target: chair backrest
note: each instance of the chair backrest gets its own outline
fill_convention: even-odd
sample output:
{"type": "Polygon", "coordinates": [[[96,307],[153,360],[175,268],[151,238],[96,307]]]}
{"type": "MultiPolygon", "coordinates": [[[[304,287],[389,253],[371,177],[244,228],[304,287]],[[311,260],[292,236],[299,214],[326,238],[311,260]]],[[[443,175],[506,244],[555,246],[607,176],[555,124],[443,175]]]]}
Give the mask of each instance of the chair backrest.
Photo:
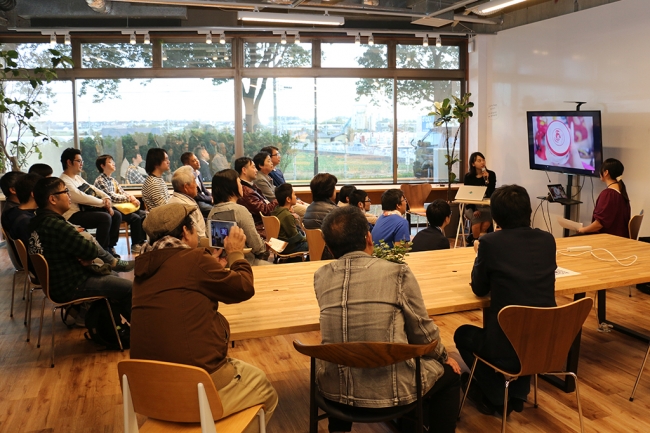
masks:
{"type": "Polygon", "coordinates": [[[321,260],[325,246],[325,242],[320,229],[305,229],[305,232],[308,245],[310,261],[317,261],[321,260]]]}
{"type": "Polygon", "coordinates": [[[513,347],[519,358],[521,366],[521,375],[529,375],[550,372],[560,371],[564,369],[569,349],[587,317],[594,301],[587,297],[563,306],[547,308],[520,306],[509,306],[504,308],[499,312],[498,319],[500,325],[513,347]]]}
{"type": "Polygon", "coordinates": [[[172,422],[201,422],[198,393],[198,384],[201,383],[205,389],[212,415],[215,421],[223,417],[223,407],[219,395],[209,374],[203,369],[193,366],[155,361],[130,359],[118,362],[118,372],[121,386],[123,374],[127,376],[132,401],[135,412],[154,419],[172,422]]]}
{"type": "Polygon", "coordinates": [[[407,360],[419,357],[431,352],[436,348],[438,341],[425,345],[379,342],[355,342],[309,345],[305,345],[294,339],[293,345],[298,352],[307,356],[337,364],[357,368],[372,368],[383,367],[407,360]]]}
{"type": "Polygon", "coordinates": [[[19,239],[15,240],[15,245],[21,264],[25,270],[27,270],[29,273],[29,277],[33,284],[40,285],[37,277],[33,275],[29,271],[30,267],[29,258],[28,253],[26,247],[23,242],[19,239]]]}
{"type": "Polygon", "coordinates": [[[431,184],[427,183],[422,184],[402,184],[400,188],[404,194],[411,208],[423,208],[426,201],[432,189],[431,184]]]}
{"type": "Polygon", "coordinates": [[[260,213],[265,230],[266,231],[267,239],[275,238],[277,239],[279,235],[280,229],[280,223],[279,219],[275,216],[266,216],[260,213]]]}
{"type": "Polygon", "coordinates": [[[13,266],[17,271],[21,271],[26,268],[23,267],[16,249],[15,242],[6,232],[2,227],[2,232],[3,236],[6,240],[6,247],[8,254],[13,266]]]}
{"type": "Polygon", "coordinates": [[[47,262],[43,255],[39,254],[30,254],[29,257],[32,263],[36,277],[39,282],[42,289],[46,297],[51,300],[49,289],[50,289],[49,282],[49,267],[47,262]]]}
{"type": "Polygon", "coordinates": [[[638,240],[640,228],[643,218],[643,209],[639,215],[634,215],[630,220],[628,226],[630,239],[638,240]]]}

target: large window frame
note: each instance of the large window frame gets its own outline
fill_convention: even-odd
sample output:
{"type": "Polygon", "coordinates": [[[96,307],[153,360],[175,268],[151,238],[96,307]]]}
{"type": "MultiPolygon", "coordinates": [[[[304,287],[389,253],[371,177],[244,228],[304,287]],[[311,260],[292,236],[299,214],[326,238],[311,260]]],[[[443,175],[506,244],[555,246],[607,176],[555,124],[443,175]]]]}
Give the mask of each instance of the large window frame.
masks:
{"type": "MultiPolygon", "coordinates": [[[[421,39],[410,37],[375,37],[376,43],[388,45],[388,64],[386,68],[321,68],[321,43],[353,43],[354,39],[342,36],[338,37],[301,34],[301,40],[312,44],[311,67],[253,68],[244,66],[244,42],[278,42],[278,36],[258,35],[228,34],[227,40],[231,44],[232,56],[232,67],[208,68],[164,68],[162,60],[162,43],[203,42],[202,36],[173,33],[170,34],[152,34],[153,63],[151,68],[90,69],[82,67],[82,44],[91,43],[123,43],[128,40],[128,36],[85,35],[72,37],[72,57],[75,64],[75,68],[58,70],[58,80],[71,81],[73,96],[74,139],[75,147],[79,147],[79,139],[77,119],[77,97],[78,89],[75,83],[79,79],[184,78],[229,78],[234,80],[235,144],[235,154],[240,157],[244,152],[242,126],[244,122],[242,111],[243,78],[353,78],[388,79],[393,80],[393,122],[397,126],[397,81],[405,79],[438,80],[455,80],[460,82],[461,95],[467,91],[467,58],[466,41],[460,38],[445,40],[445,45],[459,46],[459,69],[408,69],[396,67],[396,45],[401,44],[421,45],[421,39]]],[[[403,179],[398,180],[397,128],[393,128],[393,153],[392,184],[410,182],[403,179]]],[[[47,42],[43,37],[18,35],[0,38],[0,42],[6,43],[47,42]]],[[[467,153],[466,123],[461,133],[460,159],[465,161],[467,153]]],[[[465,164],[461,164],[460,178],[463,174],[465,164]]],[[[382,182],[366,182],[359,180],[358,184],[382,182]]],[[[421,181],[414,178],[413,182],[421,181]]]]}

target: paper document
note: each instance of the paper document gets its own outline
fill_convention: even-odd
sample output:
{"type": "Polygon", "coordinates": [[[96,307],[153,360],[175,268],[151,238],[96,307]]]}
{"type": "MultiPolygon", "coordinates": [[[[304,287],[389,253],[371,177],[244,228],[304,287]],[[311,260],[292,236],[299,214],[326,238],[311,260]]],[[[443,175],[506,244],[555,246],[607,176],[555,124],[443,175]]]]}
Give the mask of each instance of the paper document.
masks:
{"type": "Polygon", "coordinates": [[[276,238],[271,238],[269,242],[267,242],[267,245],[273,250],[279,253],[280,253],[285,249],[288,244],[289,243],[280,240],[276,238]]]}
{"type": "Polygon", "coordinates": [[[572,221],[561,217],[557,217],[557,221],[561,227],[572,230],[577,231],[584,226],[583,225],[583,224],[578,222],[572,221]]]}
{"type": "Polygon", "coordinates": [[[555,275],[556,279],[559,278],[569,276],[580,275],[580,273],[563,268],[559,267],[557,267],[555,271],[555,275]]]}

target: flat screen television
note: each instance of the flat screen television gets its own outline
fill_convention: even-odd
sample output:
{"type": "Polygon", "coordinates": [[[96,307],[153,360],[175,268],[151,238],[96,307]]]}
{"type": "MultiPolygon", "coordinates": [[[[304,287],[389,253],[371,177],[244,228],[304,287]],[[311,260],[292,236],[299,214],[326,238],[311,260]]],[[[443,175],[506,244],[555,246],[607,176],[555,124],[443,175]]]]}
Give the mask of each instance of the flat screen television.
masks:
{"type": "Polygon", "coordinates": [[[548,171],[587,176],[599,176],[599,172],[602,161],[602,144],[601,111],[533,111],[527,113],[529,155],[530,169],[548,171]]]}

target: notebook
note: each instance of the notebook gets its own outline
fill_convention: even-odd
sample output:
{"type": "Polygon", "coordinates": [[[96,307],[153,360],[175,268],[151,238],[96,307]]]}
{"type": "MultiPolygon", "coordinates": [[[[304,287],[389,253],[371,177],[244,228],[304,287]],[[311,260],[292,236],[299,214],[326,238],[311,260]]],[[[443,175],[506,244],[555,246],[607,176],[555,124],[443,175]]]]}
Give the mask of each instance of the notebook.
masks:
{"type": "Polygon", "coordinates": [[[470,200],[481,201],[484,197],[488,186],[475,186],[461,185],[456,193],[455,200],[470,200]]]}

